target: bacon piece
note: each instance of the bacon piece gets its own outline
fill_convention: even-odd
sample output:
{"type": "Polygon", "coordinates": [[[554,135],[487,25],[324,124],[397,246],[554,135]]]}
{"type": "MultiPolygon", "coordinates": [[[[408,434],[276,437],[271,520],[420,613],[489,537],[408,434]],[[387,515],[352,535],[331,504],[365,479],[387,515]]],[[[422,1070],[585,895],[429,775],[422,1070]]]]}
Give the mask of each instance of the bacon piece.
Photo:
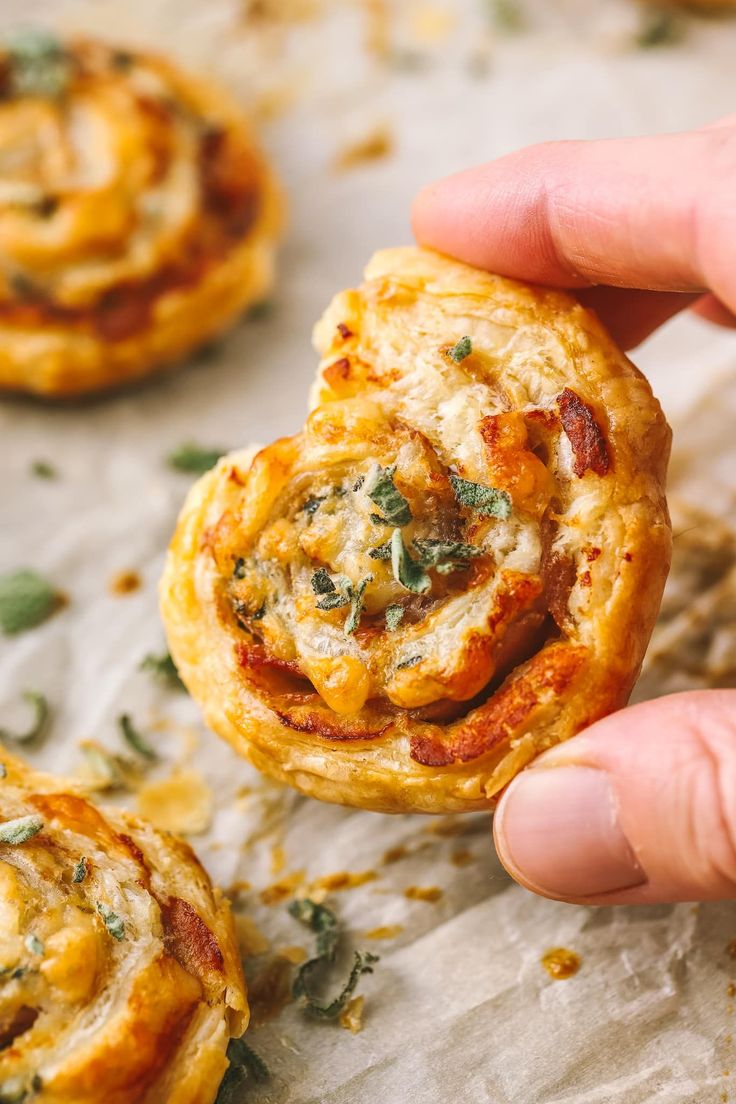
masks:
{"type": "Polygon", "coordinates": [[[591,471],[600,476],[606,475],[610,467],[610,460],[606,441],[590,407],[571,389],[565,387],[558,399],[558,407],[563,428],[571,444],[574,456],[573,470],[576,476],[582,477],[586,471],[591,471]]]}

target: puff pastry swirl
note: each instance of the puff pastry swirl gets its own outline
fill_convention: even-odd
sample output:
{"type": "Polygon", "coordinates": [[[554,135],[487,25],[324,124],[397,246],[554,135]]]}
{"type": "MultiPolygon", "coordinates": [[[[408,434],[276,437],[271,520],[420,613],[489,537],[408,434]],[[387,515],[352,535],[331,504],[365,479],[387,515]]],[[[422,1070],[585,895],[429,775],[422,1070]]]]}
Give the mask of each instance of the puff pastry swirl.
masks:
{"type": "Polygon", "coordinates": [[[269,289],[282,204],[274,178],[240,109],[221,91],[184,73],[159,56],[121,50],[91,39],[61,43],[39,32],[27,32],[0,51],[0,388],[63,396],[124,384],[178,359],[217,334],[269,289]]]}
{"type": "Polygon", "coordinates": [[[248,1021],[244,985],[229,909],[186,844],[117,809],[100,810],[57,779],[32,771],[3,753],[4,776],[0,781],[0,1101],[66,1104],[212,1104],[227,1063],[225,1053],[230,1034],[240,1034],[248,1021]]]}
{"type": "Polygon", "coordinates": [[[317,797],[380,810],[437,812],[481,808],[536,754],[625,702],[636,677],[658,608],[670,558],[670,529],[663,489],[670,431],[648,385],[591,314],[565,293],[536,289],[481,272],[425,250],[408,248],[377,253],[360,288],[338,295],[315,330],[322,359],[304,431],[260,450],[228,456],[194,487],[182,513],[163,579],[163,611],[176,664],[211,726],[262,769],[317,797]]]}

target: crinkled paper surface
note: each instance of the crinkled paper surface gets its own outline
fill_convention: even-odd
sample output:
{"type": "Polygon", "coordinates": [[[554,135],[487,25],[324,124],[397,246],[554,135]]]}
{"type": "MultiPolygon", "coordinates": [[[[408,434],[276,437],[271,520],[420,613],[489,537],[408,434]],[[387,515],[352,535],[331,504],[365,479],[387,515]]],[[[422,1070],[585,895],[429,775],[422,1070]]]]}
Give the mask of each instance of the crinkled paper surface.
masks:
{"type": "MultiPolygon", "coordinates": [[[[151,777],[190,771],[211,790],[212,808],[199,792],[196,814],[210,829],[191,838],[206,864],[263,933],[247,965],[256,998],[252,1046],[269,1063],[271,1080],[248,1091],[248,1101],[299,1104],[435,1104],[438,1100],[476,1104],[637,1104],[656,1100],[708,1104],[736,1099],[733,980],[736,966],[726,947],[736,934],[733,905],[588,910],[540,900],[510,882],[495,858],[486,817],[436,821],[375,815],[320,805],[266,783],[203,727],[190,699],[157,686],[138,667],[144,654],[163,650],[155,584],[188,478],[168,470],[163,457],[185,439],[224,449],[298,429],[315,363],[309,330],[334,291],[356,281],[372,249],[409,240],[408,205],[414,190],[427,179],[529,142],[552,138],[611,136],[696,125],[732,111],[736,23],[696,23],[679,46],[645,51],[628,46],[638,17],[628,0],[528,2],[527,31],[507,37],[492,33],[480,2],[417,3],[215,0],[3,0],[0,25],[45,16],[54,24],[156,45],[226,82],[262,116],[264,138],[290,194],[291,219],[270,317],[245,323],[211,355],[137,391],[63,407],[15,400],[0,405],[2,496],[0,571],[32,565],[69,596],[68,606],[39,629],[0,641],[0,725],[22,721],[18,695],[26,688],[44,691],[55,710],[50,734],[28,757],[57,772],[77,770],[83,739],[120,751],[115,718],[127,711],[165,757],[151,777]],[[305,932],[287,913],[288,893],[309,885],[335,907],[347,927],[346,948],[365,945],[382,956],[374,974],[360,982],[366,1001],[361,1033],[309,1021],[293,1003],[274,1016],[274,977],[289,971],[279,951],[310,946],[305,932]],[[555,945],[574,949],[583,961],[577,975],[553,982],[539,961],[555,945]],[[139,572],[143,586],[124,597],[110,593],[111,578],[124,569],[139,572]],[[318,879],[344,871],[370,875],[354,888],[329,891],[318,879]],[[59,478],[45,481],[29,473],[35,459],[51,460],[59,478]],[[442,891],[434,902],[404,895],[411,886],[442,891]],[[388,938],[369,940],[364,932],[389,927],[388,938]]],[[[678,429],[673,477],[676,567],[638,697],[703,685],[734,685],[736,413],[736,338],[682,318],[638,354],[678,429]]]]}

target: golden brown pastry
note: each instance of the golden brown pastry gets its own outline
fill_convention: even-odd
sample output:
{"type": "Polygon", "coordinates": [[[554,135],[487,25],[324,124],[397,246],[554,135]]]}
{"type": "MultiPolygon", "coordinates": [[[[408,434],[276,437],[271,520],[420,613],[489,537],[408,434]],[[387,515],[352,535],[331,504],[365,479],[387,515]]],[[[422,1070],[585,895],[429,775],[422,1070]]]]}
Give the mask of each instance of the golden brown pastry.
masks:
{"type": "Polygon", "coordinates": [[[55,1104],[212,1104],[227,1063],[225,1052],[231,1034],[240,1034],[248,1021],[244,985],[228,907],[186,844],[117,809],[98,809],[59,779],[35,772],[3,753],[0,786],[0,1101],[55,1104]]]}
{"type": "Polygon", "coordinates": [[[536,754],[624,703],[637,675],[658,608],[670,558],[670,529],[663,487],[671,434],[647,383],[589,312],[568,295],[495,277],[420,248],[386,250],[373,257],[361,288],[338,295],[315,330],[322,363],[304,432],[260,450],[227,456],[192,489],[173,540],[162,585],[164,617],[176,665],[211,727],[262,770],[319,798],[381,810],[438,812],[482,808],[536,754]]]}
{"type": "Polygon", "coordinates": [[[126,383],[177,360],[216,335],[270,288],[275,242],[281,218],[281,199],[272,175],[239,108],[217,88],[184,74],[161,57],[123,50],[96,41],[77,40],[62,44],[47,33],[29,31],[11,38],[0,50],[0,387],[63,397],[126,383]]]}

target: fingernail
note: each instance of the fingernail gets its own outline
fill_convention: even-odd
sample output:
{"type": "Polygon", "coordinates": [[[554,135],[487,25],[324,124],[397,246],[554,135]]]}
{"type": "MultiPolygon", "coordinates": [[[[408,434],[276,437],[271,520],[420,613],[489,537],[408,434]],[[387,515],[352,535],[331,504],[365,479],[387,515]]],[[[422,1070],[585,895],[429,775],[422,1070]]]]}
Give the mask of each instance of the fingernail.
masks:
{"type": "Polygon", "coordinates": [[[526,770],[514,780],[503,799],[495,816],[494,832],[499,856],[511,874],[530,889],[551,897],[578,899],[633,887],[645,882],[646,878],[620,825],[617,800],[606,773],[595,768],[567,766],[526,770]]]}

